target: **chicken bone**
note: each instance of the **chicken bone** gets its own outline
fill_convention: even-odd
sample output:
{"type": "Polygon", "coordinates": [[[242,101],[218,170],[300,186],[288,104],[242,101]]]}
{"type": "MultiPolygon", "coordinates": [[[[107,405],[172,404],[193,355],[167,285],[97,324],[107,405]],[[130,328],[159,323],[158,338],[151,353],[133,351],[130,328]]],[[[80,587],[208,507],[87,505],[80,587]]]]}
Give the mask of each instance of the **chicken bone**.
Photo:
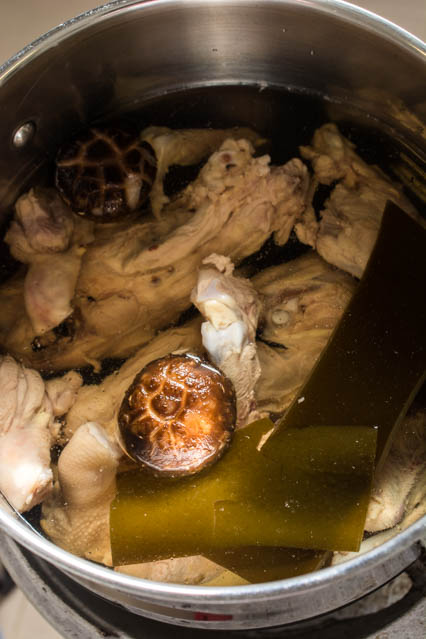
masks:
{"type": "Polygon", "coordinates": [[[237,428],[244,426],[257,418],[258,414],[255,408],[255,400],[254,389],[261,372],[256,350],[256,333],[261,301],[251,283],[247,280],[233,275],[234,266],[229,258],[214,254],[203,260],[203,266],[199,269],[198,282],[191,295],[191,300],[200,311],[207,321],[202,324],[201,329],[203,344],[211,359],[232,382],[236,393],[237,405],[237,428]]]}

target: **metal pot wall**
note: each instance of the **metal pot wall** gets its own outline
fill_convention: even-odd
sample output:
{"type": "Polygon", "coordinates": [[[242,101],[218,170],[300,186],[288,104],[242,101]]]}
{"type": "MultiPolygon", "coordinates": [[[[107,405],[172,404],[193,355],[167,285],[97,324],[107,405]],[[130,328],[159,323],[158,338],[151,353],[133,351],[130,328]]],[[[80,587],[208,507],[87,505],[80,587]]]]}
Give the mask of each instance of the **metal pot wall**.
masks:
{"type": "MultiPolygon", "coordinates": [[[[4,220],[17,196],[40,178],[62,141],[85,123],[126,111],[150,100],[177,91],[206,86],[244,85],[287,88],[319,95],[338,112],[350,103],[354,113],[363,114],[380,130],[392,136],[414,158],[426,157],[425,114],[426,48],[419,40],[369,13],[342,2],[319,0],[159,0],[140,2],[122,0],[91,11],[51,31],[0,68],[0,149],[0,221],[4,220]]],[[[96,593],[149,617],[187,626],[231,629],[264,627],[305,619],[345,604],[378,587],[416,559],[420,551],[419,541],[426,531],[426,521],[422,519],[377,548],[346,563],[303,576],[265,584],[225,588],[209,588],[154,583],[120,574],[69,554],[30,530],[5,507],[0,510],[0,526],[7,534],[96,593]]],[[[268,118],[268,109],[252,112],[246,105],[215,102],[224,120],[268,118]],[[245,110],[243,118],[237,109],[245,110]]]]}

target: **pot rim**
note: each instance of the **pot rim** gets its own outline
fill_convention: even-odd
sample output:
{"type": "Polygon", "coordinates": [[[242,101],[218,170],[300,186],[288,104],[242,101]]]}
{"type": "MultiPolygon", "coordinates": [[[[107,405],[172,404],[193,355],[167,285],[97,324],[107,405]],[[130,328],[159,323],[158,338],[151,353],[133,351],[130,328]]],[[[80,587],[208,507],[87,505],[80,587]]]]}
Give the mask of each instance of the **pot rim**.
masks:
{"type": "MultiPolygon", "coordinates": [[[[146,10],[153,8],[160,10],[170,5],[183,4],[187,5],[200,4],[200,0],[114,0],[82,13],[54,27],[24,47],[2,64],[0,64],[0,87],[23,66],[39,55],[47,48],[55,46],[73,34],[96,22],[104,21],[117,11],[124,12],[135,10],[139,8],[146,10]]],[[[327,14],[331,14],[338,18],[348,21],[365,29],[371,30],[407,50],[413,55],[422,60],[426,60],[426,43],[416,36],[391,21],[363,8],[354,5],[344,0],[315,0],[314,6],[310,0],[266,0],[269,4],[284,5],[295,5],[308,7],[312,10],[327,14]]],[[[210,4],[250,4],[257,5],[256,0],[209,0],[210,4]]]]}
{"type": "MultiPolygon", "coordinates": [[[[379,546],[346,562],[311,573],[277,581],[240,586],[220,587],[194,586],[156,582],[123,574],[76,556],[60,548],[9,513],[0,504],[0,528],[17,542],[52,564],[78,579],[102,583],[124,593],[139,595],[143,592],[144,596],[154,601],[161,601],[165,596],[172,596],[177,604],[190,600],[200,603],[208,599],[209,604],[251,601],[254,597],[264,599],[278,598],[286,594],[306,591],[307,586],[311,589],[322,588],[346,577],[353,572],[364,572],[406,549],[421,538],[426,531],[426,515],[407,528],[379,546]]],[[[83,13],[55,27],[25,47],[0,66],[0,88],[19,70],[50,47],[57,46],[73,34],[95,23],[106,21],[117,12],[125,12],[139,9],[160,11],[179,4],[189,10],[191,5],[200,5],[202,0],[116,0],[83,13]]],[[[314,5],[310,0],[266,0],[271,5],[301,5],[351,23],[362,29],[373,31],[426,63],[426,44],[415,36],[384,18],[342,0],[316,0],[314,5]]],[[[210,4],[257,5],[257,0],[209,0],[210,4]]]]}
{"type": "Polygon", "coordinates": [[[405,531],[399,533],[379,546],[346,562],[303,575],[275,581],[238,586],[197,586],[157,582],[123,574],[107,567],[76,556],[64,550],[28,527],[13,515],[9,514],[0,506],[0,528],[17,542],[43,559],[75,577],[104,584],[129,594],[149,594],[151,600],[162,600],[165,595],[173,597],[177,603],[186,601],[190,598],[201,603],[208,596],[209,604],[250,601],[254,596],[265,599],[278,598],[285,594],[305,592],[307,587],[311,589],[322,588],[346,577],[353,572],[364,572],[387,560],[398,554],[420,540],[426,531],[426,515],[412,524],[405,531]]]}

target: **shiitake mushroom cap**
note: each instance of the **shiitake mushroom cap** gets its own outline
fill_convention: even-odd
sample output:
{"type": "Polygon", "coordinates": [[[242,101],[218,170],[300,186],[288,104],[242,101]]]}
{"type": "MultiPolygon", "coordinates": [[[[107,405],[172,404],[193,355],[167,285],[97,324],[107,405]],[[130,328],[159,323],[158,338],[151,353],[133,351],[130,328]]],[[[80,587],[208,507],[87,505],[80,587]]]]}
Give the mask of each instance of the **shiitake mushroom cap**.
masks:
{"type": "Polygon", "coordinates": [[[207,361],[193,355],[176,355],[172,354],[151,362],[140,371],[127,391],[119,411],[118,421],[121,444],[126,453],[134,460],[157,476],[178,477],[197,473],[219,459],[230,443],[236,420],[236,400],[232,383],[216,368],[207,361]]]}
{"type": "Polygon", "coordinates": [[[132,131],[109,126],[111,127],[90,129],[59,150],[56,160],[56,171],[55,182],[61,196],[75,212],[100,222],[110,222],[123,217],[142,207],[149,194],[156,175],[156,159],[154,151],[148,143],[140,141],[138,135],[132,131]]]}

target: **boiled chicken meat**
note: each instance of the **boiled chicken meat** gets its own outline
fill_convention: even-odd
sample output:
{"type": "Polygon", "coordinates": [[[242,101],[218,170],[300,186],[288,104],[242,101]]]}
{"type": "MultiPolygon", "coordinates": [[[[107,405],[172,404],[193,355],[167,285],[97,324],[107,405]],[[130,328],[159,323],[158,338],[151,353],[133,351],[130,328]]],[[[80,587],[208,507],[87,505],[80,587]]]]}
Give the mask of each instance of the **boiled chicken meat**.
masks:
{"type": "MultiPolygon", "coordinates": [[[[377,533],[364,539],[359,552],[364,553],[377,547],[395,536],[426,514],[426,415],[424,411],[418,409],[411,412],[405,419],[399,427],[384,465],[375,478],[367,515],[366,526],[366,531],[377,533]]],[[[336,564],[352,559],[360,553],[351,552],[335,552],[331,563],[336,564]]]]}
{"type": "Polygon", "coordinates": [[[50,381],[46,384],[37,371],[28,369],[18,363],[10,356],[0,358],[0,386],[2,390],[0,405],[0,488],[11,504],[19,511],[29,510],[44,499],[52,488],[52,471],[50,467],[50,449],[59,428],[59,423],[55,421],[55,417],[67,412],[75,398],[75,394],[81,383],[81,377],[76,373],[70,373],[66,379],[50,381]]]}
{"type": "Polygon", "coordinates": [[[157,163],[157,171],[155,180],[150,193],[151,206],[154,216],[159,218],[164,205],[168,203],[170,199],[164,194],[163,182],[170,166],[175,165],[186,166],[198,164],[219,148],[226,139],[239,139],[244,138],[250,141],[255,146],[262,142],[258,135],[249,128],[237,127],[230,129],[185,129],[175,130],[165,127],[151,126],[141,131],[141,139],[146,142],[153,148],[157,163]]]}
{"type": "MultiPolygon", "coordinates": [[[[116,493],[116,470],[135,466],[118,445],[118,416],[124,395],[146,364],[174,352],[206,356],[232,381],[237,396],[237,424],[240,428],[261,415],[281,416],[304,384],[352,296],[365,267],[376,238],[386,201],[391,200],[414,216],[416,212],[400,191],[379,169],[364,162],[332,123],[316,131],[311,146],[301,147],[301,156],[312,164],[313,178],[298,158],[279,166],[271,166],[269,156],[255,157],[255,146],[263,142],[250,129],[173,131],[163,127],[149,127],[140,134],[156,154],[157,174],[150,197],[153,215],[98,225],[72,214],[52,189],[33,189],[19,199],[6,238],[13,256],[25,266],[0,287],[0,346],[41,371],[77,368],[89,363],[98,368],[105,357],[129,358],[121,367],[97,385],[82,385],[80,374],[72,372],[48,381],[8,355],[0,358],[0,488],[10,503],[22,513],[43,501],[41,525],[49,538],[67,551],[112,566],[109,525],[110,505],[116,493]],[[286,243],[293,227],[300,241],[317,249],[289,262],[268,268],[248,280],[233,267],[258,250],[270,236],[278,246],[286,243]],[[164,178],[171,165],[197,165],[211,154],[195,181],[171,199],[164,194],[164,178]],[[318,184],[331,187],[318,222],[313,204],[318,184]],[[179,325],[181,313],[189,308],[191,300],[203,315],[179,325]],[[65,444],[56,469],[51,469],[50,448],[54,442],[65,444]]],[[[406,418],[396,435],[388,458],[375,479],[365,530],[380,533],[363,542],[363,551],[396,533],[424,512],[426,479],[425,414],[418,412],[406,418]]],[[[202,556],[193,556],[146,563],[119,569],[148,579],[182,583],[210,583],[225,570],[202,556]]]]}
{"type": "Polygon", "coordinates": [[[15,214],[5,238],[15,258],[24,263],[29,261],[34,254],[62,252],[68,249],[74,229],[74,217],[71,211],[53,189],[44,189],[39,188],[31,190],[19,198],[15,205],[15,214]]]}
{"type": "Polygon", "coordinates": [[[97,423],[89,422],[80,426],[58,459],[58,479],[52,496],[43,502],[41,526],[50,538],[61,547],[80,556],[109,565],[112,563],[109,536],[109,518],[110,504],[116,493],[116,471],[121,453],[117,445],[97,423]]]}
{"type": "Polygon", "coordinates": [[[103,327],[91,325],[90,318],[96,315],[97,306],[113,296],[126,295],[136,302],[138,311],[130,316],[117,311],[117,323],[122,334],[143,326],[148,334],[173,322],[188,305],[189,295],[196,281],[196,271],[203,258],[219,248],[236,261],[256,251],[273,232],[278,233],[281,243],[286,241],[296,215],[303,209],[307,184],[307,171],[300,161],[294,160],[282,167],[269,167],[269,157],[253,158],[253,148],[249,142],[229,140],[211,157],[196,180],[170,206],[171,211],[178,209],[194,212],[190,220],[175,230],[160,244],[145,245],[139,237],[137,228],[131,228],[124,234],[117,233],[109,242],[93,246],[85,255],[78,287],[83,325],[86,331],[97,334],[102,341],[98,348],[100,356],[110,355],[110,336],[102,335],[103,327]]]}
{"type": "MultiPolygon", "coordinates": [[[[246,140],[227,140],[202,169],[197,179],[184,190],[165,210],[165,216],[188,215],[187,222],[175,228],[158,243],[147,230],[146,224],[134,224],[90,245],[85,252],[73,303],[75,319],[73,337],[33,354],[28,343],[16,348],[17,340],[11,337],[15,352],[38,368],[57,369],[78,367],[88,363],[95,363],[106,357],[127,357],[139,346],[149,341],[158,330],[173,323],[189,305],[190,293],[196,282],[198,268],[204,258],[213,252],[221,251],[236,262],[257,251],[272,234],[280,245],[286,242],[296,218],[304,210],[308,181],[307,169],[299,159],[292,160],[283,166],[271,167],[268,156],[254,158],[252,145],[246,140]]],[[[11,350],[8,340],[4,345],[11,350]]]]}
{"type": "Polygon", "coordinates": [[[191,300],[207,321],[202,324],[201,329],[203,344],[212,361],[232,382],[235,390],[237,402],[237,428],[242,427],[256,419],[259,415],[255,409],[256,404],[254,390],[261,373],[256,350],[256,330],[261,307],[259,298],[252,284],[247,280],[233,275],[234,266],[229,258],[214,254],[203,260],[203,265],[199,271],[197,284],[191,295],[191,300]]]}
{"type": "Polygon", "coordinates": [[[406,418],[399,428],[389,453],[383,466],[375,477],[367,515],[365,529],[370,532],[376,532],[391,528],[401,521],[406,511],[406,504],[408,497],[412,491],[417,490],[419,494],[418,502],[426,509],[426,412],[419,411],[406,418]]]}
{"type": "Polygon", "coordinates": [[[30,265],[25,281],[24,295],[25,299],[25,307],[36,335],[41,335],[62,323],[74,311],[71,304],[81,263],[82,249],[78,248],[66,252],[66,254],[37,256],[30,265]]]}
{"type": "Polygon", "coordinates": [[[53,189],[33,189],[19,198],[16,204],[15,216],[4,240],[9,244],[12,255],[18,260],[28,265],[28,271],[25,278],[24,289],[25,308],[35,334],[40,335],[58,325],[73,312],[71,302],[74,296],[75,288],[85,246],[93,240],[92,223],[76,218],[53,189]]]}
{"type": "Polygon", "coordinates": [[[403,195],[399,186],[395,185],[380,169],[365,162],[357,155],[351,142],[342,136],[334,124],[326,124],[316,131],[311,146],[301,147],[300,151],[303,158],[311,161],[315,177],[320,184],[331,185],[338,181],[320,214],[321,219],[318,223],[313,217],[311,207],[306,207],[306,215],[302,214],[302,219],[295,226],[296,233],[300,241],[310,244],[325,260],[357,277],[361,277],[375,242],[380,226],[382,216],[387,200],[392,201],[415,217],[416,213],[411,204],[403,195]]]}
{"type": "Polygon", "coordinates": [[[51,403],[53,415],[56,417],[62,417],[66,415],[76,400],[77,394],[83,382],[81,375],[75,371],[70,371],[61,377],[52,378],[44,382],[45,384],[46,393],[51,403]]]}
{"type": "Polygon", "coordinates": [[[185,557],[178,557],[156,561],[116,567],[118,572],[153,581],[172,583],[198,585],[204,585],[216,578],[225,571],[222,567],[210,560],[200,555],[185,557]]]}
{"type": "MultiPolygon", "coordinates": [[[[0,316],[0,341],[8,351],[38,369],[51,370],[58,357],[62,363],[55,368],[71,368],[75,363],[76,358],[82,364],[92,364],[96,367],[98,362],[91,357],[92,350],[96,350],[99,340],[103,341],[108,334],[112,353],[114,353],[115,345],[117,341],[124,352],[131,352],[138,345],[146,341],[147,329],[143,326],[137,326],[123,337],[117,327],[117,311],[130,322],[132,317],[136,317],[138,312],[137,301],[132,294],[121,292],[101,300],[95,305],[88,304],[86,309],[87,321],[92,329],[79,337],[81,341],[76,345],[77,353],[73,349],[73,335],[82,322],[78,309],[68,318],[65,331],[52,330],[47,332],[40,338],[32,327],[27,314],[22,312],[22,305],[25,277],[18,273],[15,277],[5,282],[0,288],[0,296],[3,312],[0,316]],[[102,327],[102,336],[97,338],[97,326],[102,327]],[[65,357],[64,350],[69,348],[69,354],[65,357]]],[[[191,214],[184,211],[177,211],[160,221],[148,220],[138,226],[140,237],[147,245],[164,237],[188,220],[191,214]]],[[[106,243],[114,233],[125,233],[129,225],[128,221],[124,224],[119,222],[95,225],[94,230],[97,243],[106,243]]],[[[82,230],[93,226],[92,222],[77,217],[76,226],[82,230]]],[[[53,278],[53,291],[63,283],[57,278],[57,272],[52,270],[49,276],[53,278]]],[[[63,260],[64,253],[49,256],[50,260],[63,260]]],[[[60,268],[66,268],[66,261],[60,268]]],[[[152,336],[152,331],[148,330],[148,335],[152,336]]]]}
{"type": "Polygon", "coordinates": [[[257,405],[259,410],[271,413],[281,413],[287,408],[298,391],[305,381],[343,313],[356,287],[356,281],[346,274],[333,268],[312,252],[286,263],[266,269],[252,278],[252,282],[262,299],[262,311],[259,323],[260,328],[257,349],[262,373],[256,388],[257,405]]]}

